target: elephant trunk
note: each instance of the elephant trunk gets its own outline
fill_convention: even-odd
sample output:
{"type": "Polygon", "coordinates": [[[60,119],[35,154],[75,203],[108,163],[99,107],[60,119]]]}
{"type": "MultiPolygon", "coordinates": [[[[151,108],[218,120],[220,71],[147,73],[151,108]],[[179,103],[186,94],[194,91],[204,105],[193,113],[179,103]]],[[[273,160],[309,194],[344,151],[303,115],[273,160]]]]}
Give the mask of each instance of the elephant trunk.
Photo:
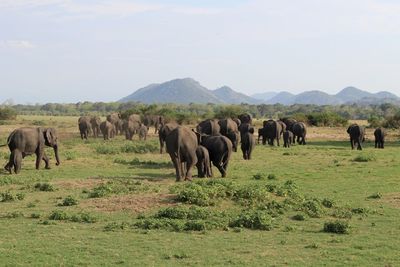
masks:
{"type": "Polygon", "coordinates": [[[56,164],[57,166],[60,165],[60,162],[58,150],[58,145],[56,145],[52,148],[54,148],[54,151],[56,159],[56,164]]]}

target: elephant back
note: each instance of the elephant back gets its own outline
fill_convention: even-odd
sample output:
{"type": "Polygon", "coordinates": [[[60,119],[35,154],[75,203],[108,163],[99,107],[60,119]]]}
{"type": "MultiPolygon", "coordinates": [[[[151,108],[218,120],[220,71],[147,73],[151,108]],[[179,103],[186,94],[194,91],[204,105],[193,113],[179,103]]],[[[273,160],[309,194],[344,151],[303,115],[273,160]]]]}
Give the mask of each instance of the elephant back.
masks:
{"type": "Polygon", "coordinates": [[[139,114],[131,114],[128,118],[129,121],[134,121],[141,122],[141,118],[139,114]]]}
{"type": "Polygon", "coordinates": [[[298,121],[297,120],[290,118],[283,118],[279,121],[283,121],[281,122],[285,123],[287,131],[288,130],[293,131],[293,129],[292,129],[294,124],[298,121]]]}
{"type": "Polygon", "coordinates": [[[201,134],[214,135],[219,135],[220,133],[221,128],[219,124],[218,120],[214,120],[208,119],[209,120],[205,120],[199,123],[196,127],[197,132],[201,134]]]}
{"type": "Polygon", "coordinates": [[[297,122],[293,124],[292,130],[293,134],[297,135],[295,136],[300,136],[305,135],[306,131],[306,125],[302,122],[297,122]]]}
{"type": "Polygon", "coordinates": [[[242,113],[244,114],[239,115],[239,117],[238,117],[241,123],[245,123],[252,124],[252,118],[251,114],[247,113],[242,113]]]}

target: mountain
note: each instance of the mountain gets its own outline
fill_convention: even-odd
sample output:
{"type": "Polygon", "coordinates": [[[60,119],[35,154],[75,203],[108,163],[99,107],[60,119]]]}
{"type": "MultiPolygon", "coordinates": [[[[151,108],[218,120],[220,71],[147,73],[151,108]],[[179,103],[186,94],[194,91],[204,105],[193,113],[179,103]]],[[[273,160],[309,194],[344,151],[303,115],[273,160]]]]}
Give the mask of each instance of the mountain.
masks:
{"type": "Polygon", "coordinates": [[[135,101],[144,103],[148,104],[155,103],[178,103],[182,104],[197,103],[225,103],[214,95],[211,91],[204,87],[198,82],[193,79],[189,78],[183,79],[177,79],[173,80],[160,84],[152,84],[136,91],[130,95],[119,100],[119,102],[124,102],[135,101]]]}
{"type": "Polygon", "coordinates": [[[250,104],[258,104],[262,102],[263,101],[258,100],[246,95],[235,91],[229,87],[228,86],[224,86],[222,87],[211,91],[217,98],[226,103],[233,104],[247,103],[250,104]]]}
{"type": "Polygon", "coordinates": [[[341,102],[355,102],[363,98],[367,97],[371,97],[374,95],[373,94],[359,89],[354,87],[347,87],[345,88],[335,95],[335,97],[341,100],[341,102]]]}
{"type": "Polygon", "coordinates": [[[336,105],[341,103],[340,99],[321,91],[314,90],[312,91],[307,91],[299,94],[294,97],[294,103],[299,104],[304,104],[325,105],[336,105]]]}
{"type": "Polygon", "coordinates": [[[251,95],[251,97],[257,99],[261,100],[266,101],[274,97],[279,93],[277,92],[267,92],[263,93],[259,93],[251,95]]]}
{"type": "Polygon", "coordinates": [[[294,101],[295,95],[291,93],[284,91],[279,93],[270,99],[265,102],[268,104],[275,104],[277,103],[285,105],[289,105],[294,104],[294,101]]]}

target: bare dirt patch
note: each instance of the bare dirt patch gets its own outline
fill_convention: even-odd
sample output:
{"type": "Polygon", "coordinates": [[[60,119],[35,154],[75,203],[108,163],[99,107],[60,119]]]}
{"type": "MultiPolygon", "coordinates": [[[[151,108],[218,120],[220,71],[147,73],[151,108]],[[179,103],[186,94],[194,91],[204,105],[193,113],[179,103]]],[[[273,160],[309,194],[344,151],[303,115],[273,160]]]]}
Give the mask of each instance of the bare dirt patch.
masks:
{"type": "Polygon", "coordinates": [[[84,202],[83,201],[81,206],[91,208],[97,211],[109,212],[124,211],[130,211],[136,213],[143,212],[152,209],[163,206],[167,206],[174,205],[174,200],[173,202],[174,195],[170,194],[148,194],[144,195],[133,195],[115,196],[107,198],[102,198],[90,199],[84,202]]]}
{"type": "Polygon", "coordinates": [[[400,209],[400,192],[394,192],[396,193],[385,194],[381,200],[382,203],[388,204],[393,207],[400,209]]]}

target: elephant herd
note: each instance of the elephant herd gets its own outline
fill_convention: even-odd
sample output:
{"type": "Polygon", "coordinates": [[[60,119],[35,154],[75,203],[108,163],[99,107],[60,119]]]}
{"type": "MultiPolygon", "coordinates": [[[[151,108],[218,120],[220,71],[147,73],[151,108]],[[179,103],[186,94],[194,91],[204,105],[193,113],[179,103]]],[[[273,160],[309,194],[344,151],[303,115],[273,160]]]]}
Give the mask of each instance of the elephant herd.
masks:
{"type": "Polygon", "coordinates": [[[122,119],[120,113],[114,113],[107,116],[105,121],[101,121],[100,117],[96,116],[81,116],[78,121],[78,125],[80,133],[81,139],[87,139],[92,132],[93,137],[97,138],[100,132],[103,136],[104,140],[108,140],[120,134],[125,134],[126,140],[132,140],[134,134],[138,134],[140,140],[146,140],[148,132],[150,126],[155,126],[155,134],[159,130],[159,125],[163,124],[164,120],[162,116],[152,115],[145,115],[142,122],[141,116],[137,114],[132,114],[126,119],[122,119]]]}
{"type": "MultiPolygon", "coordinates": [[[[226,177],[228,165],[232,152],[237,152],[239,145],[245,161],[250,159],[257,140],[254,136],[255,130],[252,124],[252,117],[248,114],[241,114],[238,118],[214,119],[208,119],[200,122],[194,129],[171,122],[166,123],[162,116],[154,115],[147,115],[143,117],[137,114],[133,114],[123,120],[118,112],[107,116],[106,120],[102,122],[99,116],[83,116],[79,118],[78,125],[81,138],[86,140],[90,134],[95,138],[102,134],[105,141],[119,134],[125,134],[125,139],[132,140],[134,134],[138,134],[140,139],[145,141],[150,126],[154,126],[155,130],[159,137],[160,147],[160,153],[163,153],[164,145],[172,161],[176,171],[176,181],[191,180],[193,167],[196,166],[198,171],[198,177],[213,177],[211,163],[218,169],[222,177],[226,177]]],[[[11,174],[13,169],[16,174],[21,170],[22,159],[27,155],[36,154],[36,169],[38,169],[42,160],[45,162],[45,168],[50,169],[49,160],[44,150],[46,146],[54,148],[57,167],[60,163],[58,152],[58,137],[55,129],[39,127],[34,128],[24,127],[12,131],[7,140],[7,144],[10,150],[9,162],[3,167],[11,174]]],[[[276,143],[279,147],[281,137],[283,137],[284,147],[289,147],[296,142],[305,146],[307,129],[305,124],[289,118],[279,120],[265,120],[262,127],[258,131],[257,144],[261,139],[263,145],[268,144],[272,146],[276,143]]],[[[352,149],[362,150],[362,144],[365,139],[365,127],[353,124],[347,128],[352,149]]],[[[384,128],[377,128],[374,133],[375,139],[375,148],[384,148],[386,132],[384,128]]]]}

